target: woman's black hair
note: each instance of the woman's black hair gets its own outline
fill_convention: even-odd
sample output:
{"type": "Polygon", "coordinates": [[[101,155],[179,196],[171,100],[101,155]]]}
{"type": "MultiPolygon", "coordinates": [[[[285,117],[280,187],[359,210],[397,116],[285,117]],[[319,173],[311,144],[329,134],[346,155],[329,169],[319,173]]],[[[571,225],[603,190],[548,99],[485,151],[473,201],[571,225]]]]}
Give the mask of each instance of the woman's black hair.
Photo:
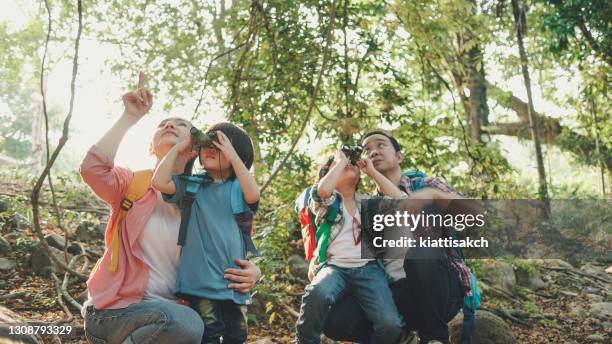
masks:
{"type": "Polygon", "coordinates": [[[193,169],[193,167],[195,163],[196,157],[190,159],[185,166],[183,174],[188,175],[192,175],[193,169]]]}

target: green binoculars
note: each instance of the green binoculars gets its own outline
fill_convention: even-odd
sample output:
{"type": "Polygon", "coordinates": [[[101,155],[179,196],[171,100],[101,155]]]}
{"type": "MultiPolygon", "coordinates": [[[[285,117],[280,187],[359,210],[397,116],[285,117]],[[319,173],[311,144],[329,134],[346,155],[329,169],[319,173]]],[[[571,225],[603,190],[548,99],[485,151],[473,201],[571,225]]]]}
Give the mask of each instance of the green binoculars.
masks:
{"type": "Polygon", "coordinates": [[[214,143],[217,139],[217,135],[216,131],[212,131],[205,133],[197,128],[193,126],[190,130],[192,140],[192,144],[194,147],[205,148],[217,148],[214,143]]]}
{"type": "Polygon", "coordinates": [[[351,165],[356,165],[357,161],[361,158],[361,155],[364,149],[361,145],[351,146],[347,144],[343,144],[341,148],[342,151],[350,161],[351,165]]]}

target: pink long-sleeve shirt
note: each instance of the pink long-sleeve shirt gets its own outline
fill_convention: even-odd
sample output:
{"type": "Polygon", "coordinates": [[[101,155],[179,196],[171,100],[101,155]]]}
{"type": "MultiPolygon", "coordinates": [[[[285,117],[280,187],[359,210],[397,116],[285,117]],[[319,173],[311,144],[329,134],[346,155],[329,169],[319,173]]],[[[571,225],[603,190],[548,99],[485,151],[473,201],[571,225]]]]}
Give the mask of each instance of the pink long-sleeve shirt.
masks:
{"type": "Polygon", "coordinates": [[[149,188],[143,197],[134,203],[120,227],[120,246],[117,271],[113,272],[107,271],[111,261],[110,243],[111,239],[110,232],[112,224],[119,213],[120,202],[124,198],[134,173],[130,170],[120,167],[114,166],[113,157],[107,155],[94,145],[88,152],[80,167],[80,172],[83,179],[91,188],[97,196],[110,205],[111,209],[111,217],[105,232],[105,251],[103,256],[98,262],[87,282],[89,294],[95,308],[100,309],[111,309],[124,308],[133,303],[137,303],[142,300],[149,277],[149,268],[143,259],[143,254],[138,238],[156,206],[157,195],[153,188],[149,188]]]}

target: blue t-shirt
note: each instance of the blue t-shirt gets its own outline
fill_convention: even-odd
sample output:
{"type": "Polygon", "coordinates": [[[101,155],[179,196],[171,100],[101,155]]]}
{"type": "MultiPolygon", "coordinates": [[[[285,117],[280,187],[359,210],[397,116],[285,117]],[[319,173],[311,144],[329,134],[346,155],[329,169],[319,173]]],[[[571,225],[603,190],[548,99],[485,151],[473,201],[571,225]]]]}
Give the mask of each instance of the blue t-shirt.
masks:
{"type": "MultiPolygon", "coordinates": [[[[232,180],[220,183],[216,182],[206,183],[199,187],[192,206],[185,244],[182,249],[176,283],[176,294],[200,297],[216,300],[231,300],[238,304],[250,304],[250,293],[240,293],[227,287],[230,282],[223,277],[227,268],[239,268],[234,260],[238,258],[244,259],[246,255],[245,246],[234,215],[232,211],[230,197],[232,180]]],[[[186,181],[177,176],[172,176],[177,190],[174,195],[164,195],[164,199],[168,202],[180,204],[185,194],[186,181]]]]}

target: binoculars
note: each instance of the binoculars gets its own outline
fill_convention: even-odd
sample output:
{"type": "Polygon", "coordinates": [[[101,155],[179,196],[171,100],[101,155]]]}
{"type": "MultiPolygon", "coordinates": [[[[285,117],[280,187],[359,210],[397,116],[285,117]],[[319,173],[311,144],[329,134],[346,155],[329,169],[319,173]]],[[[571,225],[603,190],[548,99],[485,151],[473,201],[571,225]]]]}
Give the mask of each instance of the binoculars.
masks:
{"type": "Polygon", "coordinates": [[[357,161],[359,160],[364,149],[361,145],[351,146],[347,144],[345,144],[341,146],[342,153],[343,152],[350,161],[351,165],[356,165],[357,161]]]}
{"type": "Polygon", "coordinates": [[[217,135],[216,131],[212,131],[207,133],[202,132],[202,131],[195,127],[192,127],[190,130],[192,140],[192,144],[194,147],[203,148],[218,148],[213,144],[217,139],[217,135]]]}

